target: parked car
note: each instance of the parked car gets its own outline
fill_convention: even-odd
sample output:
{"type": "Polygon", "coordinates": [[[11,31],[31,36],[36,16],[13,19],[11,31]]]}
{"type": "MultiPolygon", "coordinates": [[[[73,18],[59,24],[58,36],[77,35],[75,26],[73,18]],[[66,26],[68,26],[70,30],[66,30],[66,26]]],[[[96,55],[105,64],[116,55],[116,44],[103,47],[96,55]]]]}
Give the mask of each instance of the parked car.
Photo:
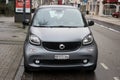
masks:
{"type": "Polygon", "coordinates": [[[112,13],[112,16],[118,18],[120,17],[120,12],[116,12],[112,13]]]}
{"type": "MultiPolygon", "coordinates": [[[[97,63],[98,52],[97,45],[93,37],[92,33],[89,28],[89,26],[95,25],[93,21],[89,21],[87,22],[85,18],[77,8],[72,6],[58,5],[49,5],[47,6],[43,6],[39,7],[35,13],[31,22],[25,42],[24,47],[24,65],[25,71],[41,70],[48,69],[61,69],[65,70],[70,69],[84,69],[89,71],[93,71],[96,69],[97,63]]],[[[23,23],[26,24],[24,23],[28,24],[28,21],[23,23]]]]}

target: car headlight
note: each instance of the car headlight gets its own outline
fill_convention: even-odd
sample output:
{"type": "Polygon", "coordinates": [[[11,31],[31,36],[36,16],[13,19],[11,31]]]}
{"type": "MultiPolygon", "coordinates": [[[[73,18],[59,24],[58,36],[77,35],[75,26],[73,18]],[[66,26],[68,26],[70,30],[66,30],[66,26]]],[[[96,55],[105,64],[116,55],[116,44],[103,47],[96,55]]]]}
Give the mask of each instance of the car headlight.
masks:
{"type": "Polygon", "coordinates": [[[83,45],[87,45],[92,43],[93,41],[93,36],[90,34],[84,38],[83,41],[83,45]]]}
{"type": "Polygon", "coordinates": [[[30,43],[36,45],[40,45],[41,43],[40,39],[35,35],[30,35],[29,38],[30,43]]]}

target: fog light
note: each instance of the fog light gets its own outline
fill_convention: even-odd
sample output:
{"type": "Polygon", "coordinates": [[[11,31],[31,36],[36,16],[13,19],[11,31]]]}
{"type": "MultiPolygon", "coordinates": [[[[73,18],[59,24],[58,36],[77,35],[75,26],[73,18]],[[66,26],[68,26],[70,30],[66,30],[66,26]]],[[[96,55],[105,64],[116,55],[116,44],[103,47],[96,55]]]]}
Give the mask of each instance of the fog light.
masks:
{"type": "Polygon", "coordinates": [[[83,61],[84,64],[88,63],[88,61],[89,60],[85,59],[83,61]]]}
{"type": "Polygon", "coordinates": [[[38,64],[40,63],[40,60],[35,60],[35,63],[38,64]]]}

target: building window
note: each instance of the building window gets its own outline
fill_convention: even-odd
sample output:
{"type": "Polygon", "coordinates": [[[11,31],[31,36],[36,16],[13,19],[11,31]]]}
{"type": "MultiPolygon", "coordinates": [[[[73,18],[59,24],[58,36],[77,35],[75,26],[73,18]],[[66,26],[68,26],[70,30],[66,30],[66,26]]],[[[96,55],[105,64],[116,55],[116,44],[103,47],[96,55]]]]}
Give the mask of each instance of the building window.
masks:
{"type": "Polygon", "coordinates": [[[119,7],[119,12],[120,10],[120,5],[119,7]]]}
{"type": "Polygon", "coordinates": [[[116,5],[114,4],[105,4],[103,10],[104,8],[103,14],[106,15],[111,15],[112,13],[116,11],[116,5]]]}

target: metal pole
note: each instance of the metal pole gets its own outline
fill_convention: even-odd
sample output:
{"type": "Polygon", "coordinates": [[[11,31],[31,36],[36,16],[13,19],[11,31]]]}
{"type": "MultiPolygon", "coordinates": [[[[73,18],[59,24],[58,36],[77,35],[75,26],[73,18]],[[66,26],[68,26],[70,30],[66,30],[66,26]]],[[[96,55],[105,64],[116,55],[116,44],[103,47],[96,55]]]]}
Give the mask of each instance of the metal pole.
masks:
{"type": "Polygon", "coordinates": [[[23,29],[25,29],[25,25],[24,24],[26,17],[25,11],[26,12],[25,8],[26,4],[26,0],[23,0],[23,29]]]}
{"type": "Polygon", "coordinates": [[[102,2],[104,0],[100,0],[99,3],[99,16],[103,16],[103,6],[104,6],[102,2]]]}
{"type": "Polygon", "coordinates": [[[10,3],[9,2],[9,0],[6,0],[6,4],[10,3]]]}
{"type": "Polygon", "coordinates": [[[41,1],[41,6],[42,4],[42,0],[41,1]]]}
{"type": "Polygon", "coordinates": [[[92,16],[94,12],[94,1],[92,0],[92,16]]]}

